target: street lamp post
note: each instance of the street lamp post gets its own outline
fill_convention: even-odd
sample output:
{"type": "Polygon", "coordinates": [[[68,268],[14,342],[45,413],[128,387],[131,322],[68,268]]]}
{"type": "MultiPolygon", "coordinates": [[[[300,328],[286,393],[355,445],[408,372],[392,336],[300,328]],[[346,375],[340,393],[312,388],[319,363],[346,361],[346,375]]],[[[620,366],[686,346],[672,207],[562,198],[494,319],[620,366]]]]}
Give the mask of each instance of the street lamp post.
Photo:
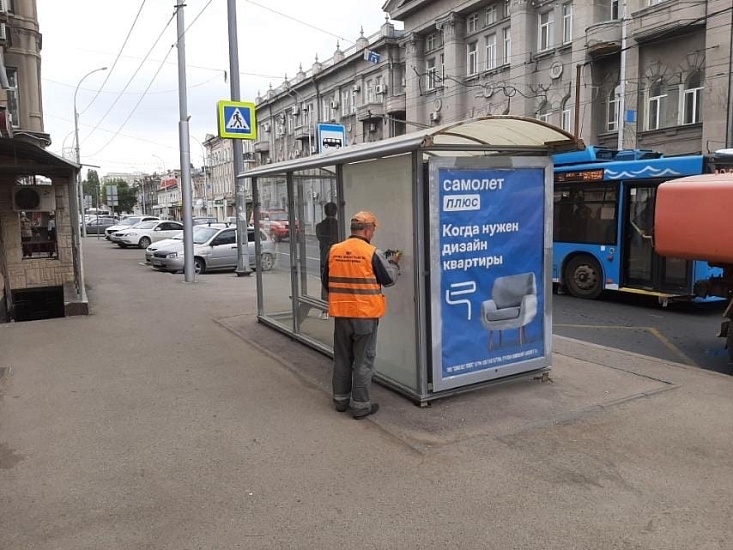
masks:
{"type": "Polygon", "coordinates": [[[82,236],[86,238],[86,226],[84,222],[83,215],[84,211],[83,192],[81,181],[81,163],[79,137],[78,120],[79,116],[77,108],[77,94],[80,87],[85,79],[94,73],[107,70],[107,67],[102,67],[91,71],[82,77],[75,88],[73,99],[74,115],[75,152],[75,157],[76,163],[80,166],[80,170],[77,174],[77,190],[79,206],[79,211],[82,215],[82,236]]]}

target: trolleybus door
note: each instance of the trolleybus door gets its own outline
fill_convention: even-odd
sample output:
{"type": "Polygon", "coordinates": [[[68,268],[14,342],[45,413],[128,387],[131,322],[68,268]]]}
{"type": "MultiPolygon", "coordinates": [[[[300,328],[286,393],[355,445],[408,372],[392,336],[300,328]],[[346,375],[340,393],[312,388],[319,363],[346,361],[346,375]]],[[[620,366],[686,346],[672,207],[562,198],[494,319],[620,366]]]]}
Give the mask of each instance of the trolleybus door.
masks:
{"type": "Polygon", "coordinates": [[[623,286],[653,291],[686,294],[691,292],[691,262],[679,259],[661,257],[654,251],[653,244],[654,209],[657,187],[656,183],[652,185],[627,185],[625,191],[624,228],[625,247],[623,267],[623,286]]]}

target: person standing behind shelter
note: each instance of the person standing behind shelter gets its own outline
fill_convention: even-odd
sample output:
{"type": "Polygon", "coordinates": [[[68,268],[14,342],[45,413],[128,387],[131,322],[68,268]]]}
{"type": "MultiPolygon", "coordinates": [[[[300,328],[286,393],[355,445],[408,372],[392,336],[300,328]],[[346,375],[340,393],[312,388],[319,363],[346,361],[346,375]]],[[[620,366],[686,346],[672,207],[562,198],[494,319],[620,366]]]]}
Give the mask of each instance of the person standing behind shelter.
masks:
{"type": "Polygon", "coordinates": [[[330,249],[328,261],[322,274],[322,284],[328,291],[329,313],[334,319],[334,356],[332,380],[334,405],[337,411],[344,412],[351,408],[354,419],[362,419],[378,411],[380,405],[371,402],[370,393],[376,355],[377,331],[379,320],[386,312],[386,298],[381,291],[381,286],[394,286],[399,276],[399,261],[401,253],[394,253],[388,260],[383,252],[370,243],[378,225],[373,213],[361,211],[355,214],[350,223],[351,236],[344,241],[333,245],[330,249]]]}
{"type": "MultiPolygon", "coordinates": [[[[324,207],[325,218],[316,225],[316,235],[319,243],[321,275],[327,266],[329,251],[332,245],[338,243],[338,222],[336,218],[338,207],[334,202],[327,202],[324,207]]],[[[328,294],[326,289],[322,285],[321,297],[324,301],[328,299],[328,294]]],[[[321,319],[328,319],[328,313],[324,312],[321,315],[321,319]]]]}
{"type": "Polygon", "coordinates": [[[21,212],[20,222],[21,232],[21,239],[23,251],[23,257],[32,256],[32,253],[30,247],[27,243],[31,242],[33,235],[32,222],[27,216],[25,212],[21,212]]]}

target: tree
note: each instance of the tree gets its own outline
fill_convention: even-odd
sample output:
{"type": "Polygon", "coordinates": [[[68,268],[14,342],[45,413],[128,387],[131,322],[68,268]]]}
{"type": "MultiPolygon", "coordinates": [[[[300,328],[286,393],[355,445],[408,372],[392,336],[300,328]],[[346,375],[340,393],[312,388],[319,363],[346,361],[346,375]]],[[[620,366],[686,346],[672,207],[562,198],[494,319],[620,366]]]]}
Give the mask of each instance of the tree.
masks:
{"type": "Polygon", "coordinates": [[[83,181],[82,186],[84,195],[91,197],[89,205],[85,203],[85,207],[97,207],[99,204],[99,195],[100,189],[98,173],[94,170],[90,169],[87,172],[87,178],[83,181]]]}
{"type": "Polygon", "coordinates": [[[102,190],[102,195],[104,203],[117,213],[127,212],[131,212],[134,207],[137,203],[137,199],[136,192],[129,187],[128,183],[123,180],[112,180],[104,184],[105,185],[102,190]],[[109,205],[107,198],[107,187],[114,184],[117,188],[118,205],[114,206],[109,205]]]}

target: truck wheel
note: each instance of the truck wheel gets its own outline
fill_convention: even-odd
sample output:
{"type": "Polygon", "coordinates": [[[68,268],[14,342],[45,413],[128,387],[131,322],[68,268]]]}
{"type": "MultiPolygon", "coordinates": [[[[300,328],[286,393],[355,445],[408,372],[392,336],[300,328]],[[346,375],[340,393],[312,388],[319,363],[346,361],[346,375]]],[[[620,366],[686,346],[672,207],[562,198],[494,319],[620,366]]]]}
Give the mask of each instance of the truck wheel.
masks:
{"type": "Polygon", "coordinates": [[[568,263],[565,269],[564,276],[564,283],[570,294],[578,298],[591,299],[597,298],[601,292],[603,288],[602,280],[603,276],[601,268],[596,259],[589,255],[585,254],[573,257],[568,263]]]}

